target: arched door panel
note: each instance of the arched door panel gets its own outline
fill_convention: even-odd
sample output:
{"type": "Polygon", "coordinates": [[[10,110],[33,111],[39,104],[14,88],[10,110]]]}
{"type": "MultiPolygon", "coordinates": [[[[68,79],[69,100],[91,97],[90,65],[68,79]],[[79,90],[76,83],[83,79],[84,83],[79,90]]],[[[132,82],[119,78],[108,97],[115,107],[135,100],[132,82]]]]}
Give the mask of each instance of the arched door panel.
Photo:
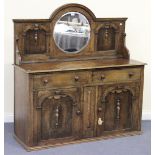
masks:
{"type": "Polygon", "coordinates": [[[137,120],[133,119],[137,117],[137,113],[135,112],[138,106],[138,103],[135,96],[138,95],[137,87],[133,85],[133,86],[129,84],[124,84],[114,85],[108,84],[103,86],[99,86],[99,98],[97,108],[98,109],[97,114],[97,135],[103,135],[109,132],[115,132],[120,131],[133,130],[135,123],[135,122],[137,120]]]}
{"type": "Polygon", "coordinates": [[[38,129],[34,129],[37,134],[38,132],[38,136],[37,141],[57,139],[62,138],[60,139],[72,137],[78,138],[80,131],[80,124],[81,116],[76,112],[79,112],[81,107],[80,102],[80,92],[79,88],[65,88],[63,89],[47,91],[39,91],[36,103],[36,117],[38,129]]]}

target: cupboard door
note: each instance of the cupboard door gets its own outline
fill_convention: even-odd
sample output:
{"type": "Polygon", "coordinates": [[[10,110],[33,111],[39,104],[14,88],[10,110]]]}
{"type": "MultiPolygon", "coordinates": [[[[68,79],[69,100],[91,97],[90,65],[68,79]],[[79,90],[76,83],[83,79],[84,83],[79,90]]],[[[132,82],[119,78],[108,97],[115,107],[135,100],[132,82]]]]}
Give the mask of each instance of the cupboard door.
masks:
{"type": "Polygon", "coordinates": [[[136,86],[131,84],[124,84],[112,85],[108,84],[110,85],[99,86],[99,99],[97,111],[97,135],[102,135],[107,133],[110,132],[120,131],[133,130],[137,124],[136,125],[137,117],[138,101],[137,103],[138,95],[138,90],[136,86]]]}
{"type": "Polygon", "coordinates": [[[48,91],[39,91],[38,94],[38,100],[36,103],[36,112],[37,116],[36,116],[38,127],[37,132],[40,133],[36,136],[38,136],[38,141],[52,139],[57,139],[70,138],[78,138],[78,137],[80,133],[81,110],[80,112],[81,107],[80,102],[80,90],[77,88],[71,88],[67,89],[67,88],[48,91]]]}

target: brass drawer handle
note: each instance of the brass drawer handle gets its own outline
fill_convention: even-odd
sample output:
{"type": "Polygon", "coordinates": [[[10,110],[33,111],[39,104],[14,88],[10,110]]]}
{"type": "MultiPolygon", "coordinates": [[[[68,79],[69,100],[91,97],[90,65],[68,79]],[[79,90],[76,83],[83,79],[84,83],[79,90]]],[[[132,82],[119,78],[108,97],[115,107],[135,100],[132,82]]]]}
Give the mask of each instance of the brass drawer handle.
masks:
{"type": "Polygon", "coordinates": [[[77,76],[75,76],[74,79],[76,82],[79,81],[79,77],[77,76]]]}
{"type": "Polygon", "coordinates": [[[105,74],[101,75],[101,80],[104,80],[105,79],[105,75],[103,75],[105,74]]]}
{"type": "Polygon", "coordinates": [[[135,73],[131,72],[129,74],[128,72],[129,78],[130,78],[134,76],[134,74],[135,73]]]}

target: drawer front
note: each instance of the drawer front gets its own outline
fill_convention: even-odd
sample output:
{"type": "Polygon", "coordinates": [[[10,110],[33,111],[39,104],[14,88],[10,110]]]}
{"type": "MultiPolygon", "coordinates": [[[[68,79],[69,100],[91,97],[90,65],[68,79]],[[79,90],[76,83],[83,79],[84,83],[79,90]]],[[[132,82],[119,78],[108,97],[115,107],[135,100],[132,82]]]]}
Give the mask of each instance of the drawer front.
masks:
{"type": "Polygon", "coordinates": [[[39,88],[54,87],[61,86],[59,87],[72,85],[76,86],[74,85],[86,84],[91,83],[92,79],[91,72],[87,71],[79,71],[75,72],[75,71],[73,72],[57,72],[49,74],[35,75],[34,76],[34,88],[39,88]]]}
{"type": "Polygon", "coordinates": [[[104,82],[104,83],[109,82],[115,82],[130,81],[141,79],[140,78],[141,69],[139,68],[127,68],[125,69],[116,69],[106,70],[94,71],[93,74],[93,82],[101,83],[104,82]]]}

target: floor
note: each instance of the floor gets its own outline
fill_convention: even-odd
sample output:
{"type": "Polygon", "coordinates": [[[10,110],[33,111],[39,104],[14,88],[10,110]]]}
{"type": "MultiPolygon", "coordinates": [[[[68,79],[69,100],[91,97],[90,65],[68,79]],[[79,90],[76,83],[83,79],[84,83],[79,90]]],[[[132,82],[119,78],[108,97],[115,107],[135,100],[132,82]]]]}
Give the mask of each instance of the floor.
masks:
{"type": "Polygon", "coordinates": [[[13,137],[13,123],[5,123],[4,127],[5,135],[5,146],[4,151],[5,149],[5,155],[27,155],[25,154],[34,155],[151,155],[151,127],[151,122],[149,121],[143,121],[142,124],[142,129],[144,133],[142,135],[126,137],[111,139],[93,142],[84,143],[78,144],[67,145],[59,147],[36,151],[28,152],[23,149],[20,144],[17,143],[13,137]]]}

